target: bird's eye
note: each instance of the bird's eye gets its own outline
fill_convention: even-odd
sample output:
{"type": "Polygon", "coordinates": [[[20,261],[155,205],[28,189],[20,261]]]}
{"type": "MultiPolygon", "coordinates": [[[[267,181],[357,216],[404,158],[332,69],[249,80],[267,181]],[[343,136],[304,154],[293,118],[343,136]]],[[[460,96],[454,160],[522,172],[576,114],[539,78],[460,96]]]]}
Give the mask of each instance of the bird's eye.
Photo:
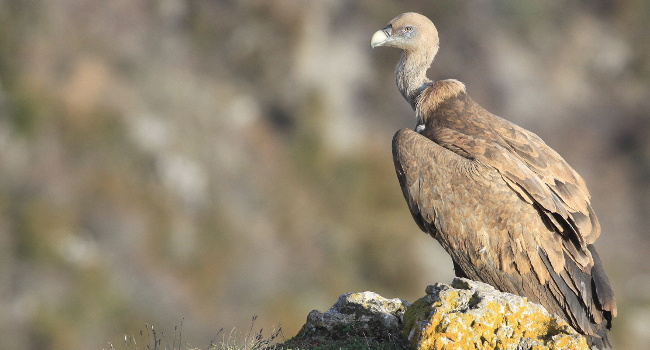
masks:
{"type": "Polygon", "coordinates": [[[411,30],[414,29],[410,26],[406,26],[405,28],[404,26],[404,31],[407,32],[413,31],[411,30]]]}

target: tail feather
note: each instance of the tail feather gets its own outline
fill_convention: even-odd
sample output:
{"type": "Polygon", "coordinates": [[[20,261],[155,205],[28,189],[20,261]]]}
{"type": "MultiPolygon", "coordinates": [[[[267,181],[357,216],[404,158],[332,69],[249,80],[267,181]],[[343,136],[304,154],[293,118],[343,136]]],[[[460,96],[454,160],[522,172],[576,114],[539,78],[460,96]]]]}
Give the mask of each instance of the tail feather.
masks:
{"type": "Polygon", "coordinates": [[[616,314],[616,308],[613,293],[608,279],[593,245],[587,245],[594,259],[594,264],[590,271],[584,271],[576,265],[576,263],[565,254],[565,270],[558,272],[554,271],[547,257],[542,254],[542,258],[549,271],[552,279],[549,283],[553,283],[557,286],[554,297],[557,304],[546,306],[550,312],[554,312],[564,316],[574,328],[584,335],[591,346],[600,349],[611,347],[607,334],[611,326],[612,319],[616,314]]]}

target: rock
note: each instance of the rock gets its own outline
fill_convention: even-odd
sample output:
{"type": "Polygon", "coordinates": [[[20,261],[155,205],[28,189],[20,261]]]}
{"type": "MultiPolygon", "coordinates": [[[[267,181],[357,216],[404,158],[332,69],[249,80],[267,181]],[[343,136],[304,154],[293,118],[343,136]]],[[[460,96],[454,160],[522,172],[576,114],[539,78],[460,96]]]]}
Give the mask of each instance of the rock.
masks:
{"type": "Polygon", "coordinates": [[[399,299],[386,299],[373,292],[364,292],[362,293],[353,293],[343,294],[333,306],[323,314],[314,309],[308,316],[307,322],[306,326],[311,330],[316,331],[321,329],[330,332],[337,328],[352,325],[357,325],[358,330],[367,331],[376,327],[390,331],[399,331],[401,320],[406,309],[411,304],[399,299]]]}
{"type": "Polygon", "coordinates": [[[528,302],[526,298],[498,291],[490,285],[461,278],[455,278],[451,285],[443,284],[429,285],[426,290],[426,296],[418,300],[409,307],[404,316],[404,326],[403,333],[412,349],[506,349],[519,350],[568,349],[589,349],[585,339],[559,317],[551,315],[540,305],[528,302]]]}
{"type": "Polygon", "coordinates": [[[280,348],[289,348],[312,349],[326,344],[333,348],[344,348],[357,347],[353,344],[362,345],[362,348],[403,349],[406,345],[402,339],[402,318],[409,303],[399,299],[387,299],[373,292],[364,292],[360,293],[349,293],[341,295],[336,303],[324,313],[314,310],[309,313],[307,321],[296,336],[280,346],[280,348]]]}
{"type": "Polygon", "coordinates": [[[547,350],[553,349],[590,350],[585,339],[559,317],[550,315],[541,305],[528,302],[526,298],[498,291],[489,285],[456,277],[451,285],[439,283],[426,287],[426,295],[412,304],[400,299],[386,299],[373,292],[343,294],[333,306],[324,313],[314,310],[308,316],[305,324],[296,336],[285,343],[276,345],[276,349],[373,349],[400,350],[408,348],[425,350],[478,349],[547,350]]]}

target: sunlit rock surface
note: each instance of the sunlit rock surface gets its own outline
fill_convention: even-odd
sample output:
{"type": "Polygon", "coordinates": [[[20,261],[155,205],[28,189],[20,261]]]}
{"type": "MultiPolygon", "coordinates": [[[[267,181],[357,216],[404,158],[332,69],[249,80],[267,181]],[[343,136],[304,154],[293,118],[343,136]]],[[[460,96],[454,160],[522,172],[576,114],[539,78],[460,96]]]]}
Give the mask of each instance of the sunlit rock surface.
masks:
{"type": "Polygon", "coordinates": [[[456,277],[451,284],[437,283],[426,288],[426,295],[412,304],[400,299],[386,299],[373,292],[343,294],[330,309],[322,313],[316,310],[308,314],[307,321],[298,334],[284,344],[277,345],[279,349],[369,348],[378,349],[433,349],[437,350],[468,349],[510,349],[514,350],[589,349],[585,339],[559,317],[551,315],[540,305],[528,302],[526,298],[498,291],[489,285],[456,277]]]}
{"type": "Polygon", "coordinates": [[[585,339],[559,317],[551,315],[540,305],[529,302],[526,298],[498,291],[490,285],[456,277],[450,285],[438,283],[427,287],[426,291],[427,295],[413,303],[408,309],[404,317],[403,333],[411,347],[417,349],[511,349],[589,349],[585,339]]]}

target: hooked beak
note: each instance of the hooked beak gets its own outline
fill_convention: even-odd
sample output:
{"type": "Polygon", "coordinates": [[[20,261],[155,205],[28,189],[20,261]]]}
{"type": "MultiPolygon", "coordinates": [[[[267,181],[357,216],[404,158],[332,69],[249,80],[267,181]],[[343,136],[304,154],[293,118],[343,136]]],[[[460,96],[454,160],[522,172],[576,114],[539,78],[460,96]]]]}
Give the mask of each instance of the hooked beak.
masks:
{"type": "Polygon", "coordinates": [[[378,46],[383,46],[388,42],[391,40],[392,28],[393,27],[389,25],[389,26],[375,32],[372,37],[371,40],[371,48],[374,48],[378,46]]]}

